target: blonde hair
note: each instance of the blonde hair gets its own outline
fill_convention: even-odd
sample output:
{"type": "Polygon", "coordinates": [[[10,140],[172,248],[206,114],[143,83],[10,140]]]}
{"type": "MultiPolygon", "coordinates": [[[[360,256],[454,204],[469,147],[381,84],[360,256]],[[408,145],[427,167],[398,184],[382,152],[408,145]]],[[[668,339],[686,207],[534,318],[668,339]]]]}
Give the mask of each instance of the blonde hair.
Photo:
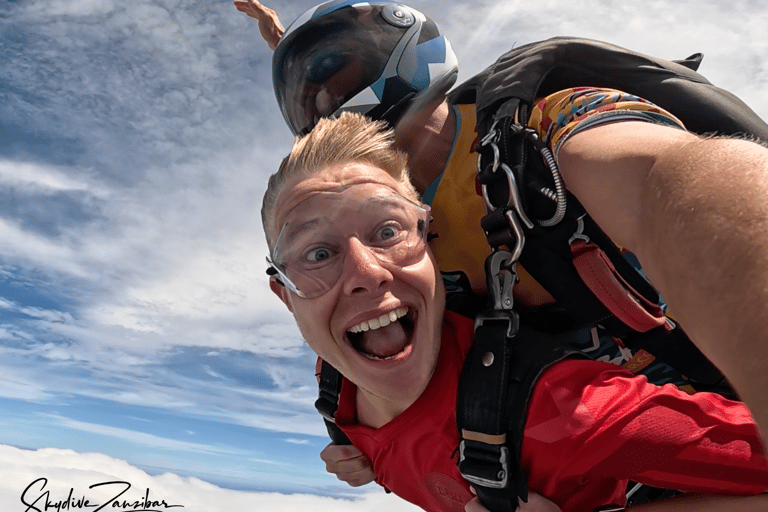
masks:
{"type": "Polygon", "coordinates": [[[290,153],[283,160],[277,172],[270,177],[262,205],[261,213],[264,230],[271,251],[274,240],[273,226],[277,199],[287,183],[299,178],[304,178],[329,167],[354,162],[364,162],[382,169],[400,183],[409,200],[419,201],[419,196],[410,181],[410,177],[407,167],[407,156],[402,152],[394,148],[394,133],[384,121],[373,121],[357,113],[345,112],[336,118],[322,118],[310,133],[302,137],[297,138],[290,153]]]}

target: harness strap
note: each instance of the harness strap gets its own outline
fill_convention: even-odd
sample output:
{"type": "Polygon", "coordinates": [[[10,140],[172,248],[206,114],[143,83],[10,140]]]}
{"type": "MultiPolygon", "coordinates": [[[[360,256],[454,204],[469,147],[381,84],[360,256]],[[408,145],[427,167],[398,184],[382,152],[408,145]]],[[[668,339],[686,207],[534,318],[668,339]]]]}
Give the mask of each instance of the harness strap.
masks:
{"type": "Polygon", "coordinates": [[[519,326],[518,315],[512,311],[504,312],[490,311],[490,316],[479,315],[475,325],[475,338],[462,370],[457,401],[457,423],[461,436],[458,468],[462,475],[474,488],[485,507],[494,512],[514,512],[519,499],[527,502],[527,489],[525,477],[522,471],[517,443],[508,443],[509,419],[509,396],[519,384],[509,382],[514,379],[510,367],[514,362],[512,355],[519,326]]]}
{"type": "Polygon", "coordinates": [[[520,460],[523,435],[529,400],[537,380],[548,366],[570,357],[587,357],[577,351],[565,348],[560,341],[520,323],[516,312],[492,310],[479,314],[475,327],[475,339],[462,369],[457,402],[457,425],[462,438],[460,446],[459,469],[465,479],[474,487],[482,504],[492,512],[514,512],[520,501],[527,502],[527,481],[520,460]]]}
{"type": "Polygon", "coordinates": [[[318,358],[319,373],[318,371],[319,396],[315,403],[315,407],[323,417],[329,435],[334,444],[341,445],[347,445],[352,443],[335,422],[335,416],[338,406],[343,379],[341,374],[327,362],[318,358]]]}
{"type": "Polygon", "coordinates": [[[585,284],[616,317],[633,330],[640,332],[646,332],[658,327],[666,326],[671,330],[661,307],[657,304],[650,302],[639,293],[621,276],[601,248],[592,242],[584,239],[574,239],[571,243],[574,266],[585,284]]]}
{"type": "Polygon", "coordinates": [[[728,382],[722,374],[693,343],[681,327],[669,319],[668,325],[645,332],[633,332],[622,338],[627,347],[637,354],[641,354],[641,350],[651,354],[674,368],[687,378],[696,390],[716,392],[730,399],[739,399],[728,382]]]}

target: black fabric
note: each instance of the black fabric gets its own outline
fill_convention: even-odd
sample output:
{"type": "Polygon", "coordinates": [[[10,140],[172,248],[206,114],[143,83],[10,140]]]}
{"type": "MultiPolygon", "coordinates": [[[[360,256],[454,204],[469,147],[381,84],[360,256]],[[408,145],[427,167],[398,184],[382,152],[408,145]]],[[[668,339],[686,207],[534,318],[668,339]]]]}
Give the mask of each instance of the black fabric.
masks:
{"type": "Polygon", "coordinates": [[[700,391],[715,392],[733,400],[740,400],[730,384],[720,371],[704,356],[688,337],[680,326],[675,325],[674,329],[669,331],[662,327],[654,329],[645,333],[632,332],[622,340],[633,352],[642,348],[674,368],[687,377],[695,388],[700,391]]]}
{"type": "Polygon", "coordinates": [[[701,55],[695,55],[680,63],[652,57],[603,42],[580,38],[558,37],[515,48],[500,57],[495,64],[457,87],[448,98],[453,103],[476,103],[478,112],[478,134],[487,133],[498,105],[507,98],[516,97],[530,104],[537,98],[568,87],[585,86],[610,87],[640,96],[671,112],[683,121],[690,131],[701,134],[714,133],[729,135],[746,134],[768,141],[768,124],[738,98],[729,92],[715,86],[693,69],[701,59],[701,55]]]}

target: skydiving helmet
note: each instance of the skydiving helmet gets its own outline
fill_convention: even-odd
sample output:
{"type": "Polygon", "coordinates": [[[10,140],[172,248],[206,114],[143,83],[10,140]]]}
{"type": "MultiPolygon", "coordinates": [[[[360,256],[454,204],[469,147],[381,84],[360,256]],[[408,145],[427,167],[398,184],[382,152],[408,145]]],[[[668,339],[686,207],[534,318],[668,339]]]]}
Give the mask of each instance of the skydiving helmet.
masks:
{"type": "Polygon", "coordinates": [[[384,0],[369,2],[333,0],[312,8],[294,21],[287,29],[273,54],[273,82],[277,100],[287,124],[295,135],[308,133],[320,118],[338,115],[344,111],[360,112],[376,119],[384,119],[393,125],[417,96],[421,98],[430,93],[445,93],[455,82],[458,70],[457,59],[449,43],[433,21],[420,12],[395,2],[384,0]]]}

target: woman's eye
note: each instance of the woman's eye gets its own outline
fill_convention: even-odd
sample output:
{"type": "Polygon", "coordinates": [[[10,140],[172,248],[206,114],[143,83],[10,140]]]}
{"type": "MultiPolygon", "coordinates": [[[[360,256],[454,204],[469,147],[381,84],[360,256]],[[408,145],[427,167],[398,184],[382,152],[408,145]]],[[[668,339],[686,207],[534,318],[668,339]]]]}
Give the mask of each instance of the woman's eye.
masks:
{"type": "Polygon", "coordinates": [[[312,262],[321,262],[330,258],[332,253],[326,248],[318,248],[310,251],[307,256],[307,259],[312,262]]]}

